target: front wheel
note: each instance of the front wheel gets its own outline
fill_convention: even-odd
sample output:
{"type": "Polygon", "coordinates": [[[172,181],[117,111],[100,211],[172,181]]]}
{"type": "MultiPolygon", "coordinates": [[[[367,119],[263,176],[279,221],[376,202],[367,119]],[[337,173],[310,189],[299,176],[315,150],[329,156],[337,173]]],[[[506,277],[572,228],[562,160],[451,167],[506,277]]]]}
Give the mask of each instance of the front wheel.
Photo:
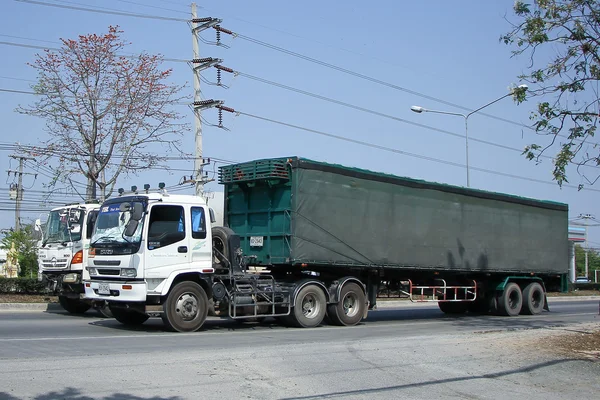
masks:
{"type": "Polygon", "coordinates": [[[82,314],[86,312],[91,306],[91,305],[78,299],[70,298],[63,296],[59,296],[59,302],[63,309],[70,313],[75,314],[82,314]]]}
{"type": "Polygon", "coordinates": [[[110,308],[111,313],[117,321],[125,325],[130,326],[137,326],[143,324],[149,317],[148,315],[144,314],[134,311],[128,310],[121,308],[110,308]]]}
{"type": "Polygon", "coordinates": [[[196,331],[201,328],[207,317],[208,313],[208,299],[205,291],[200,285],[194,282],[185,281],[187,282],[181,282],[175,285],[169,294],[166,301],[163,306],[164,312],[162,318],[164,323],[168,330],[180,332],[191,332],[196,331]]]}
{"type": "Polygon", "coordinates": [[[338,304],[331,304],[327,306],[327,314],[333,324],[344,326],[352,326],[358,324],[362,319],[364,315],[366,304],[365,294],[359,285],[351,282],[343,286],[340,292],[340,298],[338,304]]]}
{"type": "Polygon", "coordinates": [[[114,317],[112,312],[110,308],[106,302],[104,302],[101,304],[96,306],[95,308],[98,313],[99,313],[101,317],[108,318],[112,318],[114,317]]]}

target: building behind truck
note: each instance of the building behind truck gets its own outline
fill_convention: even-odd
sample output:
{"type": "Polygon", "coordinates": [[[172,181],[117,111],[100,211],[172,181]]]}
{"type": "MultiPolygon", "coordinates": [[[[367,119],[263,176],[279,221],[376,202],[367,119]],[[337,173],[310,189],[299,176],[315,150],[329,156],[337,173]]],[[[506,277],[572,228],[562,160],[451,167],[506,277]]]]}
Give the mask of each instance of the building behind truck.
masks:
{"type": "Polygon", "coordinates": [[[219,181],[224,187],[224,227],[211,227],[207,219],[212,214],[201,197],[146,192],[109,200],[102,205],[90,248],[86,295],[96,300],[106,300],[115,317],[124,324],[138,325],[152,315],[161,316],[167,328],[177,331],[195,331],[202,326],[210,308],[220,315],[240,319],[272,316],[283,324],[311,328],[321,324],[326,314],[334,325],[357,325],[376,304],[378,294],[384,289],[408,296],[412,301],[436,301],[444,313],[492,312],[504,315],[539,314],[547,307],[546,291],[566,289],[568,262],[567,239],[568,205],[428,182],[292,157],[252,161],[220,167],[219,181]],[[262,267],[263,273],[252,273],[250,267],[262,267]]]}
{"type": "Polygon", "coordinates": [[[41,234],[38,251],[38,263],[39,267],[38,276],[50,292],[57,294],[60,304],[66,311],[76,314],[84,313],[93,306],[104,316],[110,316],[109,310],[105,307],[104,302],[93,302],[84,298],[85,290],[82,282],[89,277],[85,268],[90,240],[100,205],[96,203],[77,203],[55,208],[50,211],[46,222],[36,221],[36,228],[41,234]]]}

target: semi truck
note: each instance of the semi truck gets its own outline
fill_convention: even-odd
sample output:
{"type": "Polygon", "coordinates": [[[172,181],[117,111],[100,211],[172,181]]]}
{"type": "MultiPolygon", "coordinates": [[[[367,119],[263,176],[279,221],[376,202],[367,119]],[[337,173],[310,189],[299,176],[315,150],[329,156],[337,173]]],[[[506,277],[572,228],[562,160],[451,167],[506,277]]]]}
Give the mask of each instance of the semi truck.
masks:
{"type": "Polygon", "coordinates": [[[234,319],[273,317],[282,324],[303,327],[316,327],[326,319],[334,325],[356,325],[366,317],[369,310],[376,309],[378,294],[394,292],[416,301],[436,301],[443,313],[490,312],[513,317],[522,314],[538,314],[547,309],[546,292],[566,289],[568,262],[568,205],[408,178],[292,157],[259,160],[224,166],[219,169],[219,182],[224,188],[224,227],[210,227],[211,212],[201,197],[150,192],[129,194],[106,201],[101,207],[89,250],[88,267],[90,279],[85,282],[86,297],[107,301],[115,319],[126,325],[142,324],[151,316],[160,316],[169,330],[184,332],[200,330],[209,312],[234,319]]]}
{"type": "Polygon", "coordinates": [[[63,309],[74,314],[81,314],[93,307],[105,317],[111,317],[110,311],[104,301],[95,302],[84,298],[85,291],[83,281],[89,277],[86,269],[88,249],[91,236],[100,205],[96,203],[74,203],[52,209],[48,215],[46,223],[42,225],[40,219],[36,220],[35,229],[41,233],[41,239],[38,243],[38,279],[42,281],[50,292],[58,295],[59,302],[63,309]]]}

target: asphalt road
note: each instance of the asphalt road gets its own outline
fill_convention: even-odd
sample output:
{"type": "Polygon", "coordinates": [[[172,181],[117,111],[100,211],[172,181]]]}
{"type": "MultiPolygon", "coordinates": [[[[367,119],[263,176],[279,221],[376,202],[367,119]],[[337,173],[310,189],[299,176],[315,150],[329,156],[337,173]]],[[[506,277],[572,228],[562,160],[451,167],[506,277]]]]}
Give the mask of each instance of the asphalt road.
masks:
{"type": "Polygon", "coordinates": [[[243,323],[210,318],[201,332],[185,334],[164,332],[160,319],[152,319],[137,329],[125,328],[113,319],[101,319],[92,313],[82,316],[45,312],[0,312],[0,399],[143,399],[250,398],[255,399],[372,398],[535,398],[595,398],[600,390],[600,362],[567,359],[544,348],[544,334],[577,330],[581,324],[600,324],[599,301],[551,302],[551,311],[540,315],[511,318],[490,316],[445,316],[433,305],[385,309],[370,313],[369,318],[359,326],[342,328],[325,325],[314,329],[285,328],[274,324],[243,323]]]}

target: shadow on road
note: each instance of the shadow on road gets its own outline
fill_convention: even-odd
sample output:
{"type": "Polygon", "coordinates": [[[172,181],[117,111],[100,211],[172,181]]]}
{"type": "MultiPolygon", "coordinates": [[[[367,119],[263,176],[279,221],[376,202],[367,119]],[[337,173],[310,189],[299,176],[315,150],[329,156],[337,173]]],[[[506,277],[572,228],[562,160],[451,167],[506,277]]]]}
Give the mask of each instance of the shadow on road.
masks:
{"type": "MultiPolygon", "coordinates": [[[[448,315],[443,313],[436,307],[434,308],[400,309],[385,309],[369,313],[368,317],[362,324],[374,324],[390,322],[411,322],[436,320],[443,324],[447,324],[458,331],[474,331],[478,333],[484,333],[503,330],[539,329],[543,328],[562,327],[573,323],[573,319],[556,313],[544,312],[540,315],[532,316],[521,315],[516,317],[509,317],[471,313],[460,315],[448,315]],[[550,322],[546,317],[552,317],[550,322]]],[[[266,318],[261,322],[246,320],[232,320],[225,318],[209,317],[200,331],[212,331],[235,332],[254,330],[277,329],[287,329],[272,318],[266,318]]],[[[95,319],[88,324],[116,330],[134,332],[166,332],[161,318],[151,318],[142,325],[134,326],[124,325],[113,319],[105,319],[92,315],[83,317],[95,319]]],[[[322,324],[327,327],[327,321],[322,324]]]]}
{"type": "MultiPolygon", "coordinates": [[[[322,393],[315,395],[282,398],[281,400],[303,400],[344,397],[366,395],[381,393],[406,389],[426,387],[433,385],[441,385],[451,383],[468,381],[482,379],[495,379],[517,374],[528,373],[540,369],[561,364],[567,364],[572,365],[576,363],[594,363],[590,361],[562,359],[539,363],[524,367],[512,370],[476,375],[472,375],[461,377],[433,380],[424,382],[410,383],[376,388],[352,390],[336,392],[322,393]]],[[[562,368],[570,368],[568,365],[562,368]]]]}
{"type": "MultiPolygon", "coordinates": [[[[80,390],[73,388],[66,388],[62,391],[53,391],[33,397],[27,397],[36,400],[54,400],[58,399],[65,400],[96,400],[100,399],[105,400],[179,400],[182,398],[178,396],[162,397],[158,396],[148,397],[142,397],[131,394],[118,392],[104,397],[90,397],[82,394],[80,390]]],[[[0,399],[5,400],[22,400],[22,398],[17,397],[5,392],[0,392],[0,399]]]]}
{"type": "MultiPolygon", "coordinates": [[[[273,318],[267,318],[262,322],[255,322],[239,320],[234,320],[214,318],[209,318],[198,332],[207,331],[218,331],[229,332],[272,329],[287,329],[279,325],[273,318]]],[[[113,319],[102,319],[89,322],[90,325],[122,331],[132,332],[159,333],[167,332],[161,318],[150,318],[144,324],[135,326],[125,325],[113,319]]]]}

